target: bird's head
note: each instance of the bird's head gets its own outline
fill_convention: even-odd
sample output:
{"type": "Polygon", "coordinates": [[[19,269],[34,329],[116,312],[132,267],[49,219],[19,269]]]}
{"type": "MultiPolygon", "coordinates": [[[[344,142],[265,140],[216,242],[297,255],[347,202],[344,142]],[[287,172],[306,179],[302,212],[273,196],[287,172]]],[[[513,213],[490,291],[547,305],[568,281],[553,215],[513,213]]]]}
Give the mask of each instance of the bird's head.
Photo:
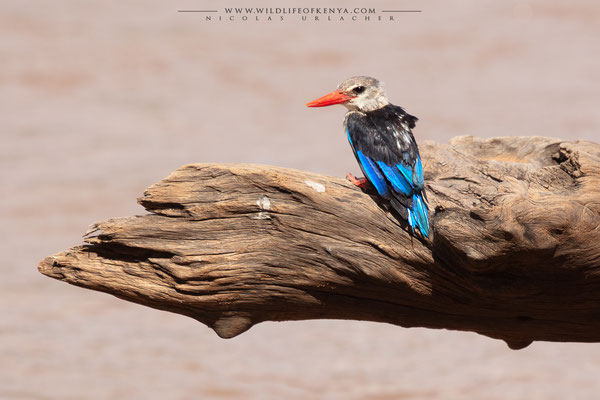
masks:
{"type": "Polygon", "coordinates": [[[369,77],[360,76],[347,79],[340,84],[336,90],[322,97],[305,104],[309,107],[319,107],[337,104],[341,104],[350,110],[355,110],[365,112],[372,111],[383,107],[389,103],[385,95],[382,84],[376,79],[369,77]]]}

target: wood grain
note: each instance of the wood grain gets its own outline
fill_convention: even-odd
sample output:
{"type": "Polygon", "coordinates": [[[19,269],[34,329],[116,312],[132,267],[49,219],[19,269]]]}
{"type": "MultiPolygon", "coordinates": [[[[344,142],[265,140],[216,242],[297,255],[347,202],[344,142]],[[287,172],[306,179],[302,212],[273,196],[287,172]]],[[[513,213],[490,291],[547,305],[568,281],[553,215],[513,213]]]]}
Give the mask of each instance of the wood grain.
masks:
{"type": "Polygon", "coordinates": [[[485,140],[472,137],[457,137],[448,144],[423,143],[421,147],[432,223],[431,240],[417,240],[369,193],[365,193],[343,179],[283,168],[238,164],[195,164],[182,167],[148,189],[138,201],[150,214],[113,219],[95,224],[84,237],[86,243],[42,260],[38,268],[43,274],[86,288],[106,292],[126,300],[192,317],[214,329],[222,338],[234,337],[260,322],[327,318],[378,321],[406,327],[422,327],[472,331],[504,341],[513,349],[524,348],[534,340],[600,342],[600,145],[589,142],[571,142],[539,137],[510,137],[485,140]]]}

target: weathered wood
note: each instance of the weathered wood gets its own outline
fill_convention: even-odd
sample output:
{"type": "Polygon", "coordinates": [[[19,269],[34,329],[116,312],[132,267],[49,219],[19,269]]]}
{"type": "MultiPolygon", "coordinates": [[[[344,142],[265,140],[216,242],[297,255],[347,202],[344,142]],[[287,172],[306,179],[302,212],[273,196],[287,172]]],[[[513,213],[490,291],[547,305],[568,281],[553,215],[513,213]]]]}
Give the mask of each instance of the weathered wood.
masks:
{"type": "Polygon", "coordinates": [[[370,320],[405,326],[468,330],[506,341],[511,348],[523,348],[535,340],[600,342],[600,145],[588,142],[570,142],[538,137],[516,137],[485,140],[460,136],[447,145],[421,144],[432,222],[432,239],[416,240],[370,196],[342,179],[288,169],[255,165],[225,164],[197,164],[184,166],[148,189],[139,201],[151,214],[110,220],[96,224],[85,236],[86,244],[44,259],[38,267],[43,274],[83,287],[106,292],[129,301],[190,316],[214,329],[222,337],[234,337],[259,322],[324,318],[370,320]]]}

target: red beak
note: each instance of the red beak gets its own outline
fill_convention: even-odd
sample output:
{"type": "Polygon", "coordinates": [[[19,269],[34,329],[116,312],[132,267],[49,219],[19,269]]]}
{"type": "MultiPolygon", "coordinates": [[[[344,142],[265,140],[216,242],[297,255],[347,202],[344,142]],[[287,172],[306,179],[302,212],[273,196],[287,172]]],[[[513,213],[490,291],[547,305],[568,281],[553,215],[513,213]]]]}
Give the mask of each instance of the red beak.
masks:
{"type": "Polygon", "coordinates": [[[309,107],[319,107],[343,103],[353,98],[337,90],[333,92],[322,97],[305,104],[309,107]]]}

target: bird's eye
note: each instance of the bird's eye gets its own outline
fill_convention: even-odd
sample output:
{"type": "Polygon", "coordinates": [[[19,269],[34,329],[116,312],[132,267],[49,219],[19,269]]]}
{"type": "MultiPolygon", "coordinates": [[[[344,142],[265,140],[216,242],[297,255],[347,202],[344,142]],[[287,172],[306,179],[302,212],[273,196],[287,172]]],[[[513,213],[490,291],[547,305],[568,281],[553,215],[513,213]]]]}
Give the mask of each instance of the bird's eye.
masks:
{"type": "Polygon", "coordinates": [[[353,93],[360,94],[364,92],[366,88],[363,86],[358,86],[353,89],[353,93]]]}

